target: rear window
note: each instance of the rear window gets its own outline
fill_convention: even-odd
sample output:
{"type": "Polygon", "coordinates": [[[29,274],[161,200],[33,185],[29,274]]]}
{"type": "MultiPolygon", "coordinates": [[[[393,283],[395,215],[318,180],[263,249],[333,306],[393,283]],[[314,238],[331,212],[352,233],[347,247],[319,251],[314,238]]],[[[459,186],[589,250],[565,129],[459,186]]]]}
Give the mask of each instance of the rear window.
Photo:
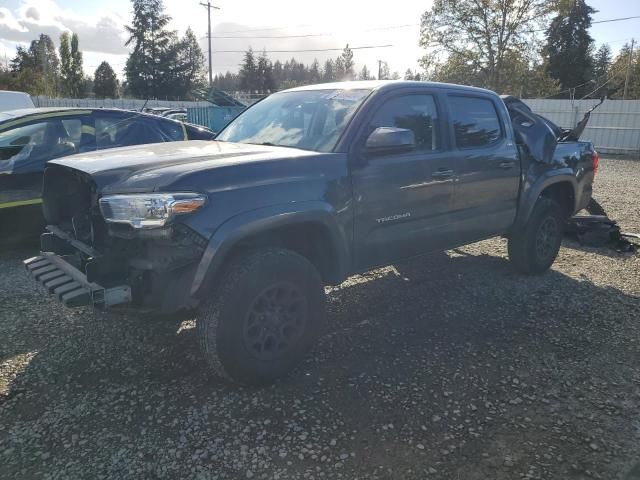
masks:
{"type": "Polygon", "coordinates": [[[463,96],[449,96],[449,104],[451,109],[453,122],[456,145],[460,148],[482,147],[496,142],[502,135],[502,131],[500,121],[494,105],[491,100],[483,98],[463,96]]]}

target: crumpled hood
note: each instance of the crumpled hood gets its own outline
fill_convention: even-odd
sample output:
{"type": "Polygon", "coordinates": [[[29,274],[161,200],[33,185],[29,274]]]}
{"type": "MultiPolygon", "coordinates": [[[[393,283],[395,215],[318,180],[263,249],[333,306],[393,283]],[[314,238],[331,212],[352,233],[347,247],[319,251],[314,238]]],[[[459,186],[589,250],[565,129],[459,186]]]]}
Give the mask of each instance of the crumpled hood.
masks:
{"type": "Polygon", "coordinates": [[[317,155],[319,153],[290,148],[212,141],[182,141],[151,144],[111,149],[80,154],[50,161],[49,164],[72,168],[89,174],[100,191],[142,191],[157,190],[185,175],[200,171],[220,168],[238,164],[265,162],[317,155]]]}

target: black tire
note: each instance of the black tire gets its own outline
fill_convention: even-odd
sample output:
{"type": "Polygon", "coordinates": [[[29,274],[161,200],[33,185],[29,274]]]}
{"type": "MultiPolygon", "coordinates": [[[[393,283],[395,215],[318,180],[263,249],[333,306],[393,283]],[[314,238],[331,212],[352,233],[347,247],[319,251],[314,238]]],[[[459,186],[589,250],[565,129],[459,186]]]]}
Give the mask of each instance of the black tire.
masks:
{"type": "Polygon", "coordinates": [[[324,325],[325,294],[321,279],[316,269],[308,260],[294,252],[282,249],[269,248],[262,250],[248,252],[231,260],[214,286],[212,294],[200,307],[197,316],[197,329],[203,354],[215,373],[240,383],[256,385],[268,384],[289,373],[306,355],[322,332],[324,325]]]}
{"type": "Polygon", "coordinates": [[[565,219],[561,206],[553,200],[546,198],[539,198],[526,225],[519,231],[513,233],[508,242],[508,253],[510,259],[517,271],[528,274],[537,274],[542,273],[549,269],[557,257],[562,241],[565,219]]]}

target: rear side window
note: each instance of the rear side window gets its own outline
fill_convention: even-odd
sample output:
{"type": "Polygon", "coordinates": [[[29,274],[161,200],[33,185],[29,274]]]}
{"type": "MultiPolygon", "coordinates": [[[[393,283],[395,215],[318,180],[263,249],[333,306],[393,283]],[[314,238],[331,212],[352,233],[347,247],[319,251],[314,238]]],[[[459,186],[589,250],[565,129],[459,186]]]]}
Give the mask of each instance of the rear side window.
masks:
{"type": "Polygon", "coordinates": [[[145,115],[119,116],[98,115],[95,122],[97,148],[102,149],[143,144],[157,143],[171,141],[183,140],[184,136],[181,124],[175,122],[152,118],[145,115]]]}
{"type": "Polygon", "coordinates": [[[452,96],[449,96],[449,104],[451,109],[456,145],[460,148],[482,147],[496,142],[502,135],[501,125],[493,103],[491,100],[483,98],[463,96],[452,96]]]}
{"type": "Polygon", "coordinates": [[[416,150],[427,151],[440,149],[441,143],[437,111],[433,96],[424,94],[413,94],[396,97],[389,100],[376,112],[371,122],[371,128],[386,127],[392,127],[408,129],[413,131],[416,143],[416,150]]]}

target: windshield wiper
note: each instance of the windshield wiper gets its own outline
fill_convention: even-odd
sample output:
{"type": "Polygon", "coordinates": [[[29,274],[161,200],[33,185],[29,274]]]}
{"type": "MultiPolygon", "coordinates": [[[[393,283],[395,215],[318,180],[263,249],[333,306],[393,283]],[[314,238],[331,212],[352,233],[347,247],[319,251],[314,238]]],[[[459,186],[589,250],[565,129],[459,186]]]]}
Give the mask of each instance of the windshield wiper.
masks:
{"type": "Polygon", "coordinates": [[[262,143],[254,142],[245,142],[245,143],[254,145],[267,146],[274,146],[286,148],[292,148],[297,149],[301,147],[299,147],[287,145],[283,145],[275,144],[271,142],[260,142],[262,143]]]}

